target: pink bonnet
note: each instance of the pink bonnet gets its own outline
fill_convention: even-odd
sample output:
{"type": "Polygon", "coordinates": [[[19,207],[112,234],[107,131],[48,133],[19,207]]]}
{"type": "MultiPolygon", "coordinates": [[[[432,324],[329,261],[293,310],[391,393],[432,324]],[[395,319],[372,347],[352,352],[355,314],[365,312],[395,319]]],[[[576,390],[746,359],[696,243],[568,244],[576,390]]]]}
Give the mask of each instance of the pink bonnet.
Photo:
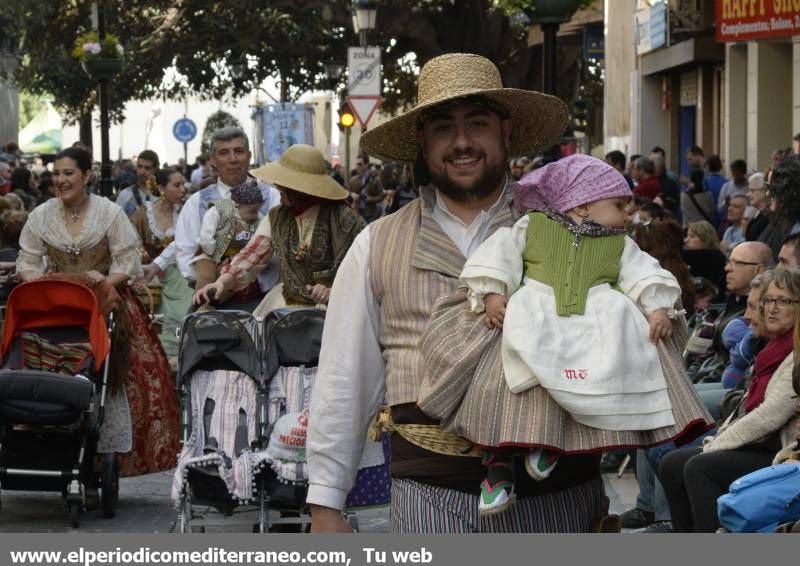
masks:
{"type": "Polygon", "coordinates": [[[632,193],[625,178],[612,166],[599,159],[587,155],[575,154],[551,163],[524,175],[513,187],[515,204],[520,211],[524,213],[534,209],[551,209],[564,213],[577,207],[608,198],[630,198],[632,193]]]}

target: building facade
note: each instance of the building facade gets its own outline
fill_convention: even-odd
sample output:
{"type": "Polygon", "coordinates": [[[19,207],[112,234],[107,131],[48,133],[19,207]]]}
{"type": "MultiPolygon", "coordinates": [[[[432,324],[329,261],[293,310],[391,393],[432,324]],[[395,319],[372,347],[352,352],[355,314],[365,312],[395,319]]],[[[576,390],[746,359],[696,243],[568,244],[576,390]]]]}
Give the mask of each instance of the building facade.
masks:
{"type": "Polygon", "coordinates": [[[792,136],[800,130],[800,2],[792,0],[759,0],[754,2],[731,0],[659,0],[651,1],[621,0],[606,3],[606,44],[608,65],[605,97],[606,105],[604,130],[606,150],[619,149],[627,154],[648,152],[656,145],[666,148],[670,168],[686,173],[685,151],[692,144],[700,145],[707,154],[717,153],[728,163],[737,158],[744,158],[753,171],[768,167],[773,150],[790,146],[792,136]]]}

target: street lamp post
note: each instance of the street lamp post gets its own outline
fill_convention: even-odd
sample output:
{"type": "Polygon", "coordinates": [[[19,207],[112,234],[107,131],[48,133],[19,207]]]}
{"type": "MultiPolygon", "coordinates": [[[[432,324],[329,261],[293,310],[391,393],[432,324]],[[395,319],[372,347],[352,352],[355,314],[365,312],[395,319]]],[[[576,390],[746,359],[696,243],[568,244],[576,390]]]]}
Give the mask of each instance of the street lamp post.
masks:
{"type": "Polygon", "coordinates": [[[368,32],[375,29],[377,8],[377,1],[373,0],[355,0],[353,3],[353,23],[354,31],[359,34],[360,44],[363,48],[367,46],[367,40],[368,32]]]}
{"type": "MultiPolygon", "coordinates": [[[[100,125],[101,135],[101,175],[99,185],[99,194],[106,197],[112,196],[113,190],[112,186],[111,173],[112,167],[110,159],[110,153],[109,132],[110,128],[108,95],[109,77],[101,77],[98,79],[99,87],[100,125]]],[[[100,41],[106,38],[106,14],[105,1],[101,0],[95,3],[97,18],[97,30],[100,41]]]]}
{"type": "MultiPolygon", "coordinates": [[[[532,24],[540,24],[543,34],[542,65],[543,69],[542,82],[542,90],[547,94],[557,96],[557,33],[561,24],[569,21],[580,4],[580,0],[533,0],[533,9],[526,12],[532,24]]],[[[545,152],[545,162],[554,161],[560,158],[561,153],[560,146],[556,145],[545,152]]]]}

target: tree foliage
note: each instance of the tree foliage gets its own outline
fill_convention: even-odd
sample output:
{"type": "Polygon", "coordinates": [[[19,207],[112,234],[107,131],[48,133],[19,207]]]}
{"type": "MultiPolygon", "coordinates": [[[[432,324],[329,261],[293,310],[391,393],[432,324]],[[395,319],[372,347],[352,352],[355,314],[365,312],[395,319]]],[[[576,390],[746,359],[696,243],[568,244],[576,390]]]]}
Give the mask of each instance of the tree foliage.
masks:
{"type": "MultiPolygon", "coordinates": [[[[110,91],[112,119],[121,119],[125,101],[161,97],[173,99],[193,95],[213,100],[246,95],[270,77],[284,81],[289,101],[310,90],[342,89],[346,78],[331,86],[323,68],[327,62],[345,63],[348,46],[359,44],[352,28],[351,0],[227,0],[219,3],[206,0],[107,0],[107,31],[118,36],[125,50],[126,65],[122,75],[112,81],[110,91]]],[[[381,0],[378,11],[378,29],[370,34],[369,43],[383,47],[384,110],[390,111],[414,101],[417,69],[431,58],[445,52],[461,51],[483,54],[498,64],[506,86],[533,87],[539,78],[527,41],[526,31],[491,0],[381,0]]],[[[87,115],[96,103],[96,87],[70,53],[77,35],[90,29],[91,0],[18,0],[0,3],[0,21],[15,22],[6,29],[20,44],[20,62],[13,77],[21,89],[36,95],[50,95],[69,121],[87,115]]]]}
{"type": "Polygon", "coordinates": [[[201,153],[206,154],[210,154],[210,146],[211,138],[214,132],[219,129],[229,127],[236,127],[241,128],[241,123],[231,114],[222,110],[219,110],[209,116],[206,122],[203,133],[201,147],[201,153]]]}

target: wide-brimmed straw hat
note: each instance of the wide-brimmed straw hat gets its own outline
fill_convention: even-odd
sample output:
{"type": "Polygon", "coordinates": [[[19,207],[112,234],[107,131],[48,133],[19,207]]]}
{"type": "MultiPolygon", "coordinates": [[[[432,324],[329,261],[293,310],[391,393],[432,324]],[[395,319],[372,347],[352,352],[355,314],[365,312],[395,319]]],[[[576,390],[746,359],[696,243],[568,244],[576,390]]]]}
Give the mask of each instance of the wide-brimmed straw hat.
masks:
{"type": "Polygon", "coordinates": [[[462,98],[476,96],[484,97],[506,109],[513,124],[510,139],[509,156],[529,155],[550,147],[559,142],[568,123],[568,108],[559,98],[538,92],[503,87],[499,71],[493,63],[484,57],[472,54],[450,53],[431,59],[421,70],[418,82],[417,104],[414,108],[364,133],[360,141],[361,148],[368,154],[384,160],[414,162],[420,149],[417,137],[418,120],[425,110],[440,104],[462,98]]]}
{"type": "Polygon", "coordinates": [[[252,171],[252,175],[267,182],[285,187],[302,193],[329,200],[345,200],[350,193],[327,174],[324,157],[319,150],[311,146],[303,144],[294,144],[278,160],[264,165],[252,171]]]}

